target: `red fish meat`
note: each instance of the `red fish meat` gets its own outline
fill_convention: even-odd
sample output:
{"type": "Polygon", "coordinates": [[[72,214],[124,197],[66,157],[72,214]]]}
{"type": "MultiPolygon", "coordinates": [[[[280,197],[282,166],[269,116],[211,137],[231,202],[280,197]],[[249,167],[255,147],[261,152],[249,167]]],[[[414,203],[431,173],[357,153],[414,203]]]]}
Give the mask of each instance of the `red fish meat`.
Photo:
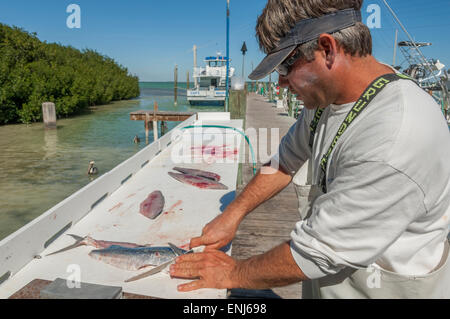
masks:
{"type": "Polygon", "coordinates": [[[229,188],[225,185],[216,181],[206,178],[200,176],[196,176],[187,174],[176,173],[171,172],[167,173],[172,177],[181,182],[187,184],[203,189],[214,189],[225,190],[229,188]]]}
{"type": "Polygon", "coordinates": [[[204,146],[197,146],[191,147],[191,152],[198,153],[203,156],[211,156],[217,158],[227,158],[232,156],[236,156],[238,154],[238,150],[237,148],[231,149],[228,145],[218,146],[202,145],[204,146]]]}
{"type": "Polygon", "coordinates": [[[183,168],[179,167],[174,167],[173,170],[175,170],[184,174],[192,175],[194,176],[198,176],[206,178],[213,180],[217,182],[220,181],[221,177],[221,176],[212,172],[205,171],[196,169],[183,168]]]}
{"type": "Polygon", "coordinates": [[[162,212],[164,207],[165,201],[164,197],[160,191],[153,191],[140,205],[140,213],[145,216],[151,219],[154,219],[159,216],[162,212]]]}

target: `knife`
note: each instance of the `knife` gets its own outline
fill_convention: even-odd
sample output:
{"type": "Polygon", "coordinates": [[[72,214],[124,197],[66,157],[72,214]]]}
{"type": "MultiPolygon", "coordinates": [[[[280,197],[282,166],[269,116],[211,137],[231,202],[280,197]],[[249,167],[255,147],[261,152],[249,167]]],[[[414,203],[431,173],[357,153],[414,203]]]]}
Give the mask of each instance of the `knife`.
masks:
{"type": "Polygon", "coordinates": [[[203,250],[204,246],[197,247],[188,251],[183,250],[174,245],[170,243],[168,244],[177,256],[169,261],[158,266],[146,272],[130,278],[124,281],[126,282],[130,282],[145,278],[151,276],[160,272],[164,269],[170,264],[175,261],[176,258],[181,255],[188,254],[196,252],[199,252],[203,250]]]}

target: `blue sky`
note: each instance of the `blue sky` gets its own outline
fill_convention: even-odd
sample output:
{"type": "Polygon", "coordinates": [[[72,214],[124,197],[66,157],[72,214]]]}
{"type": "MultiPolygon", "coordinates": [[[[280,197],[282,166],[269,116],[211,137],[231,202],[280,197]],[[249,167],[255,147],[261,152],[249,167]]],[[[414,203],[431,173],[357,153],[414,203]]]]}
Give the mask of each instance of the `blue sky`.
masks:
{"type": "MultiPolygon", "coordinates": [[[[195,43],[198,48],[198,61],[201,65],[203,58],[220,51],[225,55],[226,15],[226,0],[164,0],[40,0],[0,0],[0,22],[20,27],[30,32],[36,32],[41,40],[75,46],[77,49],[89,48],[111,57],[128,68],[131,73],[139,76],[142,81],[169,81],[173,79],[173,70],[176,63],[179,67],[179,81],[185,81],[187,71],[191,71],[193,64],[192,48],[195,43]],[[66,20],[69,15],[66,11],[67,6],[72,3],[81,6],[81,29],[69,29],[66,25],[66,20]]],[[[415,40],[432,42],[434,46],[423,48],[422,52],[429,58],[438,58],[450,70],[450,0],[387,0],[415,40]]],[[[263,57],[256,42],[254,29],[257,17],[265,5],[267,0],[231,0],[230,54],[232,63],[240,76],[242,67],[242,55],[240,51],[243,41],[246,41],[248,51],[245,58],[245,72],[247,76],[251,70],[263,57]]],[[[362,11],[365,23],[370,15],[366,11],[370,4],[377,4],[381,10],[381,29],[371,28],[375,57],[388,64],[392,63],[395,29],[399,28],[394,21],[381,0],[365,0],[362,11]]],[[[406,36],[400,29],[399,40],[407,40],[406,36]]],[[[398,62],[403,61],[399,51],[398,62]]]]}

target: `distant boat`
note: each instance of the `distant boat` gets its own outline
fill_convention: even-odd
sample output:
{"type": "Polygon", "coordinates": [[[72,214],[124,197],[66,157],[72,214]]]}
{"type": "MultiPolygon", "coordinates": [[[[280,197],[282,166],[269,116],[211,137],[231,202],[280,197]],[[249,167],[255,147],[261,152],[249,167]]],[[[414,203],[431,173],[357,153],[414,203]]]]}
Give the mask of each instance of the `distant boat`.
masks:
{"type": "MultiPolygon", "coordinates": [[[[226,70],[227,58],[222,56],[218,53],[215,57],[211,56],[205,58],[206,67],[194,67],[194,71],[193,75],[195,82],[198,85],[192,89],[187,90],[187,99],[191,105],[213,105],[224,106],[226,95],[226,70]]],[[[229,73],[229,79],[234,75],[235,69],[230,66],[229,73]]],[[[227,82],[231,84],[231,81],[227,82]]]]}

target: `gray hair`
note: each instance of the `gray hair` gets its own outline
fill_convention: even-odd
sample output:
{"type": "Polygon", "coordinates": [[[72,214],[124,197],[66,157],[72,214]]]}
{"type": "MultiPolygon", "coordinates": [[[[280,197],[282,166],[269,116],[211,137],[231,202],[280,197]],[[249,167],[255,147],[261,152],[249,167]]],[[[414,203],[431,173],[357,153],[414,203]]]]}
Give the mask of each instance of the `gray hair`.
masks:
{"type": "MultiPolygon", "coordinates": [[[[298,21],[310,18],[314,18],[340,10],[351,8],[356,10],[360,10],[362,6],[363,0],[268,0],[267,4],[257,21],[256,34],[260,47],[264,52],[268,53],[275,49],[278,45],[280,40],[285,36],[298,21]]],[[[372,41],[370,30],[363,23],[359,22],[357,24],[331,34],[343,49],[345,53],[354,56],[364,56],[372,54],[372,41]]],[[[299,46],[298,48],[307,61],[314,61],[314,53],[318,48],[318,41],[315,39],[299,46]]]]}

